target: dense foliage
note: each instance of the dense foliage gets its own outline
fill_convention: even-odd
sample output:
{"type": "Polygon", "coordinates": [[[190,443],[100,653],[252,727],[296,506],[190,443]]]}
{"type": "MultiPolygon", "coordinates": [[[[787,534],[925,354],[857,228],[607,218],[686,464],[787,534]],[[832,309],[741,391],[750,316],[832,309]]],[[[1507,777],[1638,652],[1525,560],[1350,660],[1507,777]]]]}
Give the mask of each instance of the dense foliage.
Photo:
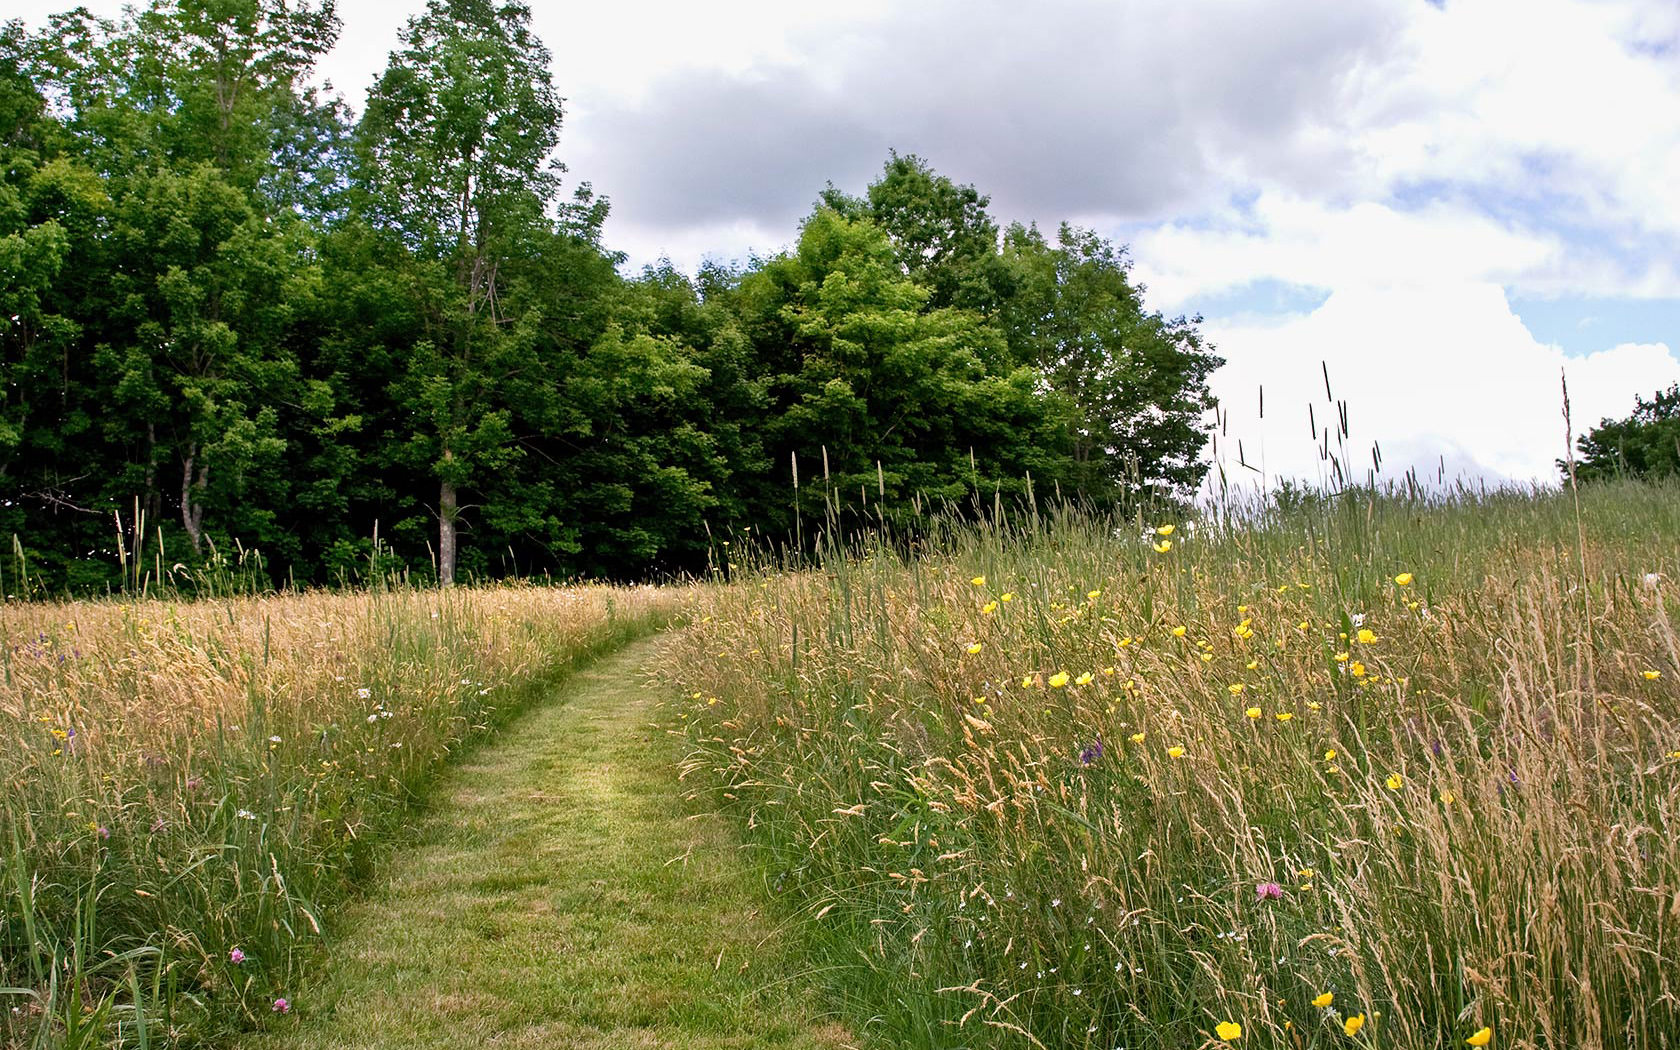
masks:
{"type": "Polygon", "coordinates": [[[1618,477],[1663,478],[1680,474],[1680,383],[1655,393],[1651,401],[1637,396],[1634,411],[1624,419],[1606,419],[1580,438],[1577,445],[1581,458],[1575,465],[1575,473],[1581,480],[1601,480],[1618,477]]]}
{"type": "Polygon", "coordinates": [[[563,192],[560,101],[524,4],[435,0],[410,23],[358,119],[306,79],[338,33],[332,0],[159,0],[113,24],[73,11],[33,34],[14,21],[0,33],[0,534],[50,590],[104,590],[183,563],[260,549],[274,578],[324,584],[398,567],[440,577],[544,573],[622,578],[704,568],[723,539],[750,526],[784,543],[813,515],[872,522],[944,503],[972,506],[1027,493],[1079,495],[1095,503],[1185,493],[1199,482],[1212,355],[1192,322],[1147,311],[1122,251],[1084,229],[997,228],[983,195],[897,153],[862,198],[829,188],[787,251],[740,268],[709,267],[692,278],[664,265],[627,278],[601,237],[608,204],[585,184],[563,192]]]}

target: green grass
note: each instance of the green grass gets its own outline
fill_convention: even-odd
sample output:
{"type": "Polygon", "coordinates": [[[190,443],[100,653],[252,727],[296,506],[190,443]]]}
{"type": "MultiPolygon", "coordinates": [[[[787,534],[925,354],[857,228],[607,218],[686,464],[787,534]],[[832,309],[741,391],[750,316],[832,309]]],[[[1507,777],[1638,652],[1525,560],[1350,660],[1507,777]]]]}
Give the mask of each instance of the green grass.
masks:
{"type": "Polygon", "coordinates": [[[321,931],[337,906],[367,885],[370,868],[454,757],[551,692],[573,670],[670,620],[683,596],[672,589],[497,587],[351,594],[296,594],[197,602],[102,602],[0,605],[0,1045],[43,1047],[193,1045],[215,1041],[268,1016],[270,1004],[318,960],[321,931]]]}
{"type": "Polygon", "coordinates": [[[693,770],[708,776],[780,882],[812,959],[859,1036],[893,1047],[1173,1048],[1217,1045],[1220,1024],[1241,1024],[1240,1050],[1385,1046],[1452,1050],[1485,1025],[1499,1047],[1652,1049],[1680,1047],[1680,749],[1680,489],[1608,483],[1582,492],[1579,517],[1569,492],[1344,493],[1227,517],[1123,522],[1076,514],[932,527],[913,558],[882,548],[834,552],[818,573],[761,572],[706,591],[663,665],[690,737],[693,770]]]}
{"type": "Polygon", "coordinates": [[[376,893],[347,910],[320,974],[291,995],[295,1009],[240,1045],[249,1050],[344,1047],[444,1048],[480,1046],[551,1048],[835,1048],[848,1045],[846,1033],[813,1009],[764,905],[764,891],[727,823],[686,803],[675,776],[672,739],[654,723],[654,694],[643,686],[639,669],[654,654],[654,641],[640,643],[581,672],[558,699],[505,726],[444,778],[411,846],[394,855],[376,893]]]}

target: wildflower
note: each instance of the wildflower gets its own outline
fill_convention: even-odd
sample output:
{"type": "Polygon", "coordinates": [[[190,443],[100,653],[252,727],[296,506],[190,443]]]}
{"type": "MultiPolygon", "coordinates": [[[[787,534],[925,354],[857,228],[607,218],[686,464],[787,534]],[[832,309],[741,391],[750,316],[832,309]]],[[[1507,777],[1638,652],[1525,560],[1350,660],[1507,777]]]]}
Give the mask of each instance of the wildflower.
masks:
{"type": "Polygon", "coordinates": [[[1361,1013],[1346,1018],[1343,1023],[1344,1033],[1350,1037],[1356,1035],[1363,1026],[1365,1022],[1365,1016],[1361,1013]]]}
{"type": "Polygon", "coordinates": [[[1145,732],[1140,731],[1131,735],[1130,740],[1136,744],[1142,744],[1144,741],[1146,736],[1145,732]]]}
{"type": "Polygon", "coordinates": [[[1322,705],[1319,701],[1313,700],[1308,700],[1307,705],[1308,709],[1312,711],[1318,711],[1322,709],[1322,705]]]}
{"type": "Polygon", "coordinates": [[[1485,1047],[1490,1044],[1492,1037],[1491,1029],[1487,1026],[1483,1026],[1465,1040],[1466,1044],[1473,1047],[1485,1047]]]}
{"type": "Polygon", "coordinates": [[[1259,720],[1262,716],[1262,710],[1258,707],[1250,707],[1245,712],[1246,717],[1252,720],[1259,720]]]}
{"type": "Polygon", "coordinates": [[[1661,671],[1652,669],[1641,672],[1643,677],[1647,680],[1652,681],[1658,680],[1661,676],[1661,671]]]}
{"type": "Polygon", "coordinates": [[[283,742],[283,738],[277,735],[271,735],[268,739],[271,744],[277,745],[283,742]]]}
{"type": "Polygon", "coordinates": [[[250,821],[254,821],[256,818],[254,813],[244,808],[238,810],[236,814],[237,818],[250,821]]]}
{"type": "Polygon", "coordinates": [[[275,1012],[282,1014],[286,1014],[290,1012],[291,1006],[290,1001],[283,997],[275,999],[271,1008],[275,1012]]]}
{"type": "Polygon", "coordinates": [[[1401,776],[1396,773],[1391,773],[1385,781],[1386,785],[1390,790],[1397,791],[1401,789],[1403,781],[1401,776]]]}
{"type": "Polygon", "coordinates": [[[1660,573],[1654,572],[1649,572],[1644,574],[1643,579],[1644,585],[1648,588],[1654,588],[1658,587],[1662,577],[1660,573]]]}
{"type": "Polygon", "coordinates": [[[1167,749],[1167,753],[1169,757],[1176,759],[1183,757],[1185,750],[1182,746],[1174,746],[1167,749]]]}
{"type": "Polygon", "coordinates": [[[1330,1006],[1334,1000],[1334,994],[1327,991],[1315,997],[1312,1001],[1312,1005],[1317,1008],[1325,1008],[1330,1006]]]}
{"type": "Polygon", "coordinates": [[[1439,797],[1441,803],[1445,805],[1451,805],[1456,799],[1455,793],[1450,790],[1441,790],[1439,797]]]}
{"type": "Polygon", "coordinates": [[[1413,581],[1413,574],[1409,572],[1402,572],[1394,577],[1395,584],[1401,587],[1409,586],[1413,581]]]}
{"type": "Polygon", "coordinates": [[[1356,678],[1363,678],[1367,673],[1367,668],[1361,661],[1354,661],[1349,664],[1349,669],[1352,675],[1356,678]]]}
{"type": "Polygon", "coordinates": [[[986,582],[986,577],[983,575],[972,578],[971,583],[973,586],[980,587],[985,586],[986,582]]]}
{"type": "Polygon", "coordinates": [[[982,608],[982,614],[989,615],[995,613],[1000,604],[995,600],[986,603],[982,608]]]}
{"type": "Polygon", "coordinates": [[[1327,749],[1324,754],[1324,760],[1328,762],[1335,759],[1337,752],[1333,749],[1327,749]]]}
{"type": "Polygon", "coordinates": [[[1091,672],[1084,672],[1076,680],[1076,684],[1081,685],[1085,685],[1090,684],[1094,677],[1091,672]]]}
{"type": "Polygon", "coordinates": [[[1172,628],[1172,634],[1176,637],[1182,638],[1187,634],[1187,626],[1179,625],[1172,628]]]}
{"type": "Polygon", "coordinates": [[[356,690],[356,694],[359,699],[365,700],[371,698],[371,689],[367,687],[360,687],[356,690]]]}
{"type": "Polygon", "coordinates": [[[1173,543],[1167,539],[1163,539],[1157,543],[1153,544],[1153,549],[1158,553],[1166,553],[1170,551],[1173,543]]]}
{"type": "Polygon", "coordinates": [[[245,962],[246,956],[241,949],[235,947],[229,953],[229,962],[235,965],[245,962]]]}
{"type": "Polygon", "coordinates": [[[1283,891],[1281,885],[1275,882],[1264,882],[1256,886],[1257,900],[1262,901],[1269,899],[1280,900],[1283,896],[1283,891]]]}
{"type": "Polygon", "coordinates": [[[1090,600],[1095,600],[1100,596],[1101,592],[1098,588],[1088,591],[1086,597],[1090,600]]]}
{"type": "Polygon", "coordinates": [[[1082,765],[1089,766],[1102,756],[1103,751],[1100,736],[1092,743],[1082,748],[1079,754],[1079,759],[1082,765]]]}
{"type": "Polygon", "coordinates": [[[1158,535],[1165,536],[1170,536],[1175,530],[1175,525],[1168,523],[1158,527],[1155,531],[1158,535]]]}
{"type": "Polygon", "coordinates": [[[1068,673],[1060,671],[1052,675],[1048,681],[1049,685],[1053,688],[1061,688],[1067,685],[1070,679],[1068,673]]]}
{"type": "Polygon", "coordinates": [[[977,654],[982,651],[982,643],[976,642],[967,646],[967,651],[970,655],[977,654]]]}
{"type": "Polygon", "coordinates": [[[1240,1038],[1242,1034],[1241,1025],[1235,1022],[1227,1021],[1216,1024],[1215,1031],[1219,1039],[1229,1042],[1240,1038]]]}
{"type": "Polygon", "coordinates": [[[1350,654],[1344,651],[1345,652],[1337,652],[1334,656],[1335,661],[1339,663],[1346,663],[1349,659],[1350,654]]]}
{"type": "Polygon", "coordinates": [[[1295,716],[1290,712],[1278,712],[1275,716],[1276,720],[1280,722],[1288,722],[1295,716]]]}
{"type": "Polygon", "coordinates": [[[1227,687],[1230,694],[1234,696],[1240,696],[1245,690],[1247,686],[1243,683],[1233,683],[1227,687]]]}
{"type": "Polygon", "coordinates": [[[1028,674],[1029,675],[1024,675],[1021,681],[1021,688],[1028,688],[1032,687],[1034,680],[1032,675],[1028,674]]]}
{"type": "Polygon", "coordinates": [[[1356,639],[1359,644],[1375,644],[1378,639],[1375,633],[1368,628],[1359,628],[1356,639]]]}
{"type": "Polygon", "coordinates": [[[1013,601],[1015,597],[1014,592],[1006,592],[999,596],[999,600],[1004,603],[1008,603],[1013,601]]]}
{"type": "Polygon", "coordinates": [[[1259,668],[1260,664],[1258,658],[1250,661],[1245,665],[1248,670],[1255,670],[1259,668]]]}

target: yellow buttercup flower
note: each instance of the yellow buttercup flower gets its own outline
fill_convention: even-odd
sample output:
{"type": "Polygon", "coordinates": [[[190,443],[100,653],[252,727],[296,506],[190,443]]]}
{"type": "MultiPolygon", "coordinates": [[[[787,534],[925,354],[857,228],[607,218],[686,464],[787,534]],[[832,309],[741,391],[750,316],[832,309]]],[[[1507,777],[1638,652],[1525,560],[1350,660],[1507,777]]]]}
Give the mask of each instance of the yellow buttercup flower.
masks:
{"type": "Polygon", "coordinates": [[[1345,1034],[1350,1037],[1356,1035],[1365,1023],[1365,1016],[1362,1014],[1358,1014],[1345,1018],[1343,1025],[1345,1034]]]}
{"type": "Polygon", "coordinates": [[[1153,549],[1158,553],[1165,553],[1171,550],[1172,544],[1170,540],[1163,539],[1157,543],[1153,544],[1153,549]]]}
{"type": "Polygon", "coordinates": [[[1146,736],[1145,732],[1138,732],[1131,735],[1130,739],[1133,743],[1140,744],[1144,742],[1146,736]]]}
{"type": "Polygon", "coordinates": [[[1276,720],[1280,722],[1286,722],[1290,720],[1295,716],[1290,712],[1280,712],[1275,715],[1276,720]]]}
{"type": "Polygon", "coordinates": [[[1024,675],[1021,681],[1021,688],[1030,688],[1034,683],[1033,675],[1024,675]]]}
{"type": "Polygon", "coordinates": [[[1262,717],[1262,710],[1258,707],[1250,707],[1244,712],[1248,718],[1256,720],[1262,717]]]}
{"type": "Polygon", "coordinates": [[[1087,592],[1087,598],[1090,600],[1094,600],[1100,596],[1101,592],[1099,589],[1094,589],[1087,592]]]}
{"type": "Polygon", "coordinates": [[[1365,676],[1367,672],[1366,666],[1361,661],[1352,661],[1349,667],[1350,673],[1356,678],[1361,678],[1365,676]]]}
{"type": "Polygon", "coordinates": [[[1465,1041],[1467,1045],[1474,1047],[1485,1047],[1489,1045],[1492,1039],[1492,1033],[1490,1027],[1484,1026],[1468,1037],[1465,1041]]]}
{"type": "Polygon", "coordinates": [[[1000,596],[1000,601],[1004,603],[1008,603],[1014,600],[1015,596],[1013,592],[1006,592],[1000,596]]]}
{"type": "Polygon", "coordinates": [[[982,613],[989,615],[995,613],[999,606],[998,602],[994,600],[986,603],[982,608],[982,613]]]}
{"type": "Polygon", "coordinates": [[[1398,586],[1405,587],[1410,585],[1413,581],[1413,574],[1409,572],[1402,572],[1394,577],[1394,581],[1398,586]]]}
{"type": "Polygon", "coordinates": [[[1090,672],[1084,672],[1076,680],[1076,684],[1083,685],[1089,684],[1093,679],[1093,674],[1090,672]]]}
{"type": "Polygon", "coordinates": [[[1324,1008],[1330,1006],[1334,1000],[1334,994],[1331,992],[1325,992],[1312,999],[1312,1006],[1319,1008],[1324,1008]]]}
{"type": "Polygon", "coordinates": [[[1401,789],[1403,781],[1400,775],[1396,774],[1390,774],[1385,783],[1390,790],[1397,791],[1401,789]]]}
{"type": "Polygon", "coordinates": [[[1175,525],[1169,523],[1158,527],[1155,531],[1158,535],[1165,536],[1169,536],[1175,531],[1175,525]]]}
{"type": "Polygon", "coordinates": [[[1335,759],[1337,752],[1333,749],[1327,749],[1324,754],[1324,760],[1328,762],[1335,759]]]}
{"type": "Polygon", "coordinates": [[[1183,757],[1185,750],[1182,746],[1174,746],[1167,749],[1167,753],[1169,757],[1176,759],[1183,757]]]}
{"type": "Polygon", "coordinates": [[[1241,695],[1245,690],[1247,686],[1243,683],[1232,683],[1227,687],[1230,694],[1234,696],[1241,695]]]}
{"type": "Polygon", "coordinates": [[[1216,1024],[1215,1031],[1219,1039],[1229,1042],[1241,1037],[1243,1031],[1239,1023],[1227,1021],[1216,1024]]]}
{"type": "Polygon", "coordinates": [[[973,577],[970,583],[975,586],[983,586],[987,583],[985,575],[973,577]]]}
{"type": "Polygon", "coordinates": [[[982,651],[982,643],[975,642],[969,645],[966,651],[970,654],[977,654],[982,651]]]}
{"type": "Polygon", "coordinates": [[[1172,628],[1172,634],[1176,637],[1184,637],[1187,632],[1187,626],[1181,625],[1172,628]]]}
{"type": "Polygon", "coordinates": [[[1359,644],[1375,644],[1378,640],[1376,634],[1370,628],[1360,628],[1357,633],[1356,639],[1359,644]]]}
{"type": "Polygon", "coordinates": [[[1441,790],[1439,797],[1441,802],[1446,805],[1452,804],[1456,799],[1455,793],[1450,790],[1441,790]]]}
{"type": "Polygon", "coordinates": [[[1647,680],[1654,681],[1660,679],[1661,675],[1660,670],[1646,670],[1641,672],[1643,677],[1647,680]]]}
{"type": "Polygon", "coordinates": [[[1053,688],[1062,688],[1068,683],[1070,676],[1065,672],[1058,672],[1049,677],[1048,684],[1053,688]]]}
{"type": "Polygon", "coordinates": [[[1248,670],[1255,670],[1259,668],[1260,664],[1258,658],[1250,661],[1245,665],[1248,670]]]}

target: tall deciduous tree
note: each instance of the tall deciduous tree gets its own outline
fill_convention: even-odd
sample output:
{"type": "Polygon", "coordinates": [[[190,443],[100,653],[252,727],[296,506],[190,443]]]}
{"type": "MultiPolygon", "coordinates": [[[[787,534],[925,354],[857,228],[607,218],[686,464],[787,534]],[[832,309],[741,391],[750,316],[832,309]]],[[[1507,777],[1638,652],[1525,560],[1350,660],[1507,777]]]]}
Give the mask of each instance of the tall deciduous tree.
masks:
{"type": "Polygon", "coordinates": [[[423,308],[428,330],[410,349],[395,393],[415,410],[406,456],[431,474],[438,488],[438,573],[446,586],[455,579],[462,490],[521,456],[507,397],[514,379],[538,380],[540,340],[532,317],[518,318],[502,300],[505,265],[530,252],[552,226],[548,210],[558,190],[558,167],[550,160],[560,134],[562,108],[549,78],[549,54],[530,30],[530,10],[522,3],[493,4],[483,0],[430,0],[425,12],[410,21],[386,70],[373,88],[358,133],[359,175],[365,190],[363,214],[412,253],[411,289],[423,308]]]}
{"type": "Polygon", "coordinates": [[[1124,252],[1093,232],[1063,224],[1053,245],[1034,228],[1013,225],[1006,234],[1002,258],[1012,272],[1013,291],[998,313],[1016,360],[1036,367],[1048,383],[1078,406],[1080,415],[1072,437],[1078,487],[1090,497],[1150,494],[1181,498],[1190,495],[1208,468],[1199,456],[1210,435],[1205,416],[1215,405],[1206,380],[1221,363],[1196,327],[1200,318],[1168,318],[1144,307],[1142,287],[1131,283],[1124,252]]]}
{"type": "MultiPolygon", "coordinates": [[[[1659,478],[1680,475],[1680,385],[1672,385],[1665,390],[1658,390],[1650,400],[1636,396],[1633,412],[1621,419],[1606,418],[1577,440],[1581,456],[1576,465],[1576,475],[1583,480],[1600,480],[1618,477],[1659,478]]],[[[1567,465],[1560,461],[1559,466],[1567,478],[1567,465]]]]}

